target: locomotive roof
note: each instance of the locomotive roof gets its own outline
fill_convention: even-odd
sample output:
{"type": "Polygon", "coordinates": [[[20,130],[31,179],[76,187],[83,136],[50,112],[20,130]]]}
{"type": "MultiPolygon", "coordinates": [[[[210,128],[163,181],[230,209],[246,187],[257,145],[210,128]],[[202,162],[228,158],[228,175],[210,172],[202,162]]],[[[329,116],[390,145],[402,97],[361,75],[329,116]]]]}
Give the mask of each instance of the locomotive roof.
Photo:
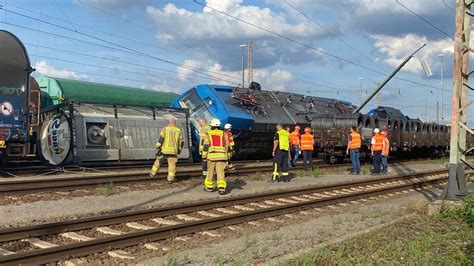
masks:
{"type": "MultiPolygon", "coordinates": [[[[47,94],[50,99],[49,103],[57,104],[69,100],[82,103],[129,106],[150,107],[169,107],[176,94],[168,92],[164,92],[113,85],[74,80],[42,76],[36,78],[40,86],[41,91],[47,94]]],[[[43,108],[48,106],[41,106],[43,108]]]]}

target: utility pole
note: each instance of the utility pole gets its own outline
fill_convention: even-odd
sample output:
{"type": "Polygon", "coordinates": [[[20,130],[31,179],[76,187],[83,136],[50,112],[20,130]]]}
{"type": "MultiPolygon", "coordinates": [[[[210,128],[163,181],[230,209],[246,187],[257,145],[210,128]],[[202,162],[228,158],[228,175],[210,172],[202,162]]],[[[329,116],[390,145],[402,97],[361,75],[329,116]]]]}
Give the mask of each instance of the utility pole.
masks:
{"type": "Polygon", "coordinates": [[[247,69],[248,73],[248,81],[249,87],[250,85],[253,80],[253,70],[252,57],[252,53],[253,45],[252,41],[249,41],[247,45],[248,51],[247,69]]]}
{"type": "Polygon", "coordinates": [[[362,77],[357,78],[360,80],[360,105],[362,105],[363,101],[363,92],[362,83],[364,78],[362,77]]]}
{"type": "Polygon", "coordinates": [[[436,104],[436,123],[439,124],[439,114],[440,116],[439,109],[440,109],[439,106],[439,101],[437,101],[436,104]]]}
{"type": "Polygon", "coordinates": [[[244,44],[242,44],[238,46],[241,48],[242,48],[242,84],[241,84],[243,89],[244,87],[245,89],[245,81],[244,77],[245,75],[244,70],[245,72],[244,56],[244,48],[248,45],[244,44]]]}
{"type": "Polygon", "coordinates": [[[439,56],[441,59],[441,70],[440,74],[441,82],[441,119],[441,124],[445,125],[444,124],[444,58],[445,54],[440,54],[439,56]]]}
{"type": "Polygon", "coordinates": [[[469,60],[470,52],[474,51],[470,46],[470,37],[471,25],[470,6],[472,2],[466,5],[465,0],[456,0],[456,7],[455,35],[454,50],[454,60],[452,98],[451,109],[451,123],[450,146],[449,175],[448,183],[441,196],[442,199],[455,200],[459,196],[463,196],[467,195],[467,190],[464,172],[465,164],[469,164],[465,160],[465,154],[472,149],[466,149],[466,129],[469,133],[474,134],[472,130],[467,127],[467,107],[473,102],[467,103],[468,95],[468,76],[471,74],[469,70],[469,60]]]}

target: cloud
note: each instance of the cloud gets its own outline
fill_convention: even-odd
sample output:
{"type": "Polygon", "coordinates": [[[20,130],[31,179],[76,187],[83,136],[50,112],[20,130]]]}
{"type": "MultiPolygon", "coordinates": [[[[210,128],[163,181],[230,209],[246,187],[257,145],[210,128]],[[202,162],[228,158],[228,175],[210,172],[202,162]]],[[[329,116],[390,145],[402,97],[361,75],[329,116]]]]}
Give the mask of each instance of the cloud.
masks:
{"type": "MultiPolygon", "coordinates": [[[[162,43],[170,44],[183,43],[192,48],[201,51],[221,65],[226,70],[234,71],[240,68],[241,50],[238,46],[252,39],[254,46],[254,68],[260,68],[270,66],[281,61],[287,64],[295,65],[315,61],[326,62],[321,54],[288,41],[224,15],[218,13],[207,8],[194,12],[178,7],[171,3],[166,5],[162,9],[149,6],[146,10],[147,14],[152,18],[156,25],[157,37],[162,43]]],[[[241,0],[207,0],[207,5],[259,26],[299,41],[311,44],[317,47],[318,41],[327,37],[327,33],[317,26],[302,20],[288,17],[286,13],[278,13],[269,8],[249,5],[243,5],[241,0]]]]}
{"type": "Polygon", "coordinates": [[[78,74],[76,72],[67,70],[61,70],[49,65],[46,61],[42,60],[36,62],[34,68],[36,69],[36,73],[48,76],[61,78],[78,79],[83,79],[87,78],[87,76],[78,74]]]}
{"type": "Polygon", "coordinates": [[[451,69],[450,63],[453,53],[453,42],[448,38],[435,41],[429,41],[427,37],[414,34],[408,34],[403,36],[398,37],[382,35],[372,35],[371,38],[374,42],[374,46],[379,52],[387,55],[387,58],[383,60],[384,63],[394,68],[400,64],[408,55],[425,43],[428,45],[417,53],[414,59],[411,59],[403,69],[405,71],[418,74],[424,74],[420,63],[420,59],[426,59],[430,67],[437,77],[438,71],[441,67],[441,61],[439,57],[440,54],[445,54],[446,56],[444,60],[445,64],[445,69],[451,69]]]}

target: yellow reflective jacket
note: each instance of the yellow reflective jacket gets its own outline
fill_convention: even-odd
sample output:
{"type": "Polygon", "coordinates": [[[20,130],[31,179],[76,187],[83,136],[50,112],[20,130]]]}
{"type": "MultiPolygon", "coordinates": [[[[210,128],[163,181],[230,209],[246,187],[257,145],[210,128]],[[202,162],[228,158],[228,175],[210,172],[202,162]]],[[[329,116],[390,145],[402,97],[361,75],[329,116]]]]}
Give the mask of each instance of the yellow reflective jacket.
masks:
{"type": "Polygon", "coordinates": [[[282,150],[288,151],[289,149],[289,134],[286,130],[282,129],[282,130],[277,131],[278,135],[279,149],[282,150]]]}
{"type": "Polygon", "coordinates": [[[207,137],[204,143],[203,151],[202,155],[203,159],[207,159],[211,161],[219,161],[228,159],[227,154],[229,147],[229,142],[227,134],[223,131],[219,129],[208,130],[207,137]]]}
{"type": "Polygon", "coordinates": [[[160,134],[160,138],[158,142],[156,144],[156,148],[158,149],[160,148],[162,153],[164,154],[173,155],[178,155],[182,146],[183,138],[182,136],[179,128],[172,126],[167,126],[161,130],[160,134]]]}
{"type": "Polygon", "coordinates": [[[209,125],[207,125],[205,126],[200,128],[199,137],[200,137],[199,144],[199,154],[202,154],[205,140],[207,138],[207,134],[210,129],[211,129],[209,125]]]}

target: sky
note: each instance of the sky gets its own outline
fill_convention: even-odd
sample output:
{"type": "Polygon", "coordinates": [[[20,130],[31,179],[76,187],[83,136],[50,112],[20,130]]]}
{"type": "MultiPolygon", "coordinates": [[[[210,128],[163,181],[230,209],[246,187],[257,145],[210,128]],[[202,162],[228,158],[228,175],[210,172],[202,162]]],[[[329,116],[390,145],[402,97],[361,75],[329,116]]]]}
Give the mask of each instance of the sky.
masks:
{"type": "Polygon", "coordinates": [[[286,91],[350,101],[357,105],[394,69],[410,54],[426,42],[426,47],[421,50],[363,111],[367,111],[378,105],[397,107],[411,118],[419,118],[425,121],[435,121],[443,103],[444,122],[450,121],[450,111],[453,59],[454,0],[210,0],[0,0],[0,28],[13,32],[25,44],[36,75],[43,75],[179,93],[196,85],[210,83],[237,86],[242,82],[242,52],[247,66],[247,50],[238,46],[253,41],[252,61],[255,81],[260,83],[264,89],[286,91]],[[421,67],[420,60],[426,60],[434,75],[427,77],[421,67]]]}

